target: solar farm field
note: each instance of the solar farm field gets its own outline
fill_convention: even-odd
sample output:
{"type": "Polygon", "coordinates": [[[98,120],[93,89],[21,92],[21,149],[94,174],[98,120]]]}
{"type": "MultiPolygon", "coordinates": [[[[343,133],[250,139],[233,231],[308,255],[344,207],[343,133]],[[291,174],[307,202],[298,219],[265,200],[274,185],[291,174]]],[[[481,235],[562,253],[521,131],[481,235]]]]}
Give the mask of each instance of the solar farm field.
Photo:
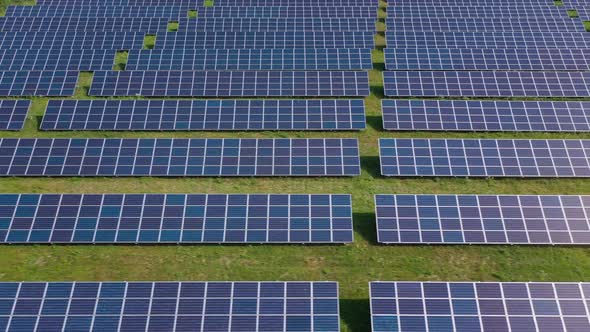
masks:
{"type": "MultiPolygon", "coordinates": [[[[402,57],[416,55],[397,51],[397,46],[385,52],[386,44],[409,42],[403,34],[441,33],[433,25],[418,31],[414,25],[426,26],[422,20],[413,19],[412,13],[423,12],[426,18],[433,2],[424,1],[413,10],[402,9],[403,19],[393,15],[396,11],[394,4],[380,1],[374,37],[375,48],[371,50],[372,69],[368,70],[369,96],[363,96],[362,86],[347,97],[346,93],[321,98],[365,98],[366,128],[360,131],[324,130],[253,131],[191,130],[182,127],[153,130],[115,130],[115,124],[89,130],[42,130],[43,117],[57,100],[129,101],[153,99],[206,98],[193,90],[189,95],[170,95],[155,88],[141,91],[142,98],[128,88],[123,94],[98,86],[98,75],[104,75],[104,86],[137,64],[139,72],[153,70],[150,65],[165,66],[165,60],[153,61],[136,50],[117,52],[112,68],[95,69],[99,74],[81,70],[72,96],[7,96],[2,99],[28,99],[31,103],[22,131],[1,131],[1,139],[37,138],[92,139],[218,139],[276,139],[357,139],[360,158],[360,175],[354,177],[354,170],[343,176],[253,176],[209,176],[206,170],[197,177],[169,176],[80,176],[0,176],[0,194],[18,193],[95,194],[320,194],[351,195],[354,239],[350,244],[330,243],[270,244],[262,240],[255,244],[236,243],[178,244],[171,243],[117,244],[37,244],[0,244],[0,281],[176,281],[335,281],[339,283],[340,325],[342,331],[372,331],[368,283],[379,281],[403,281],[578,282],[590,280],[590,251],[587,247],[564,245],[544,245],[531,241],[524,245],[510,245],[500,241],[495,245],[432,244],[439,241],[389,241],[379,242],[376,228],[375,195],[590,195],[590,180],[589,176],[569,177],[504,177],[489,173],[471,177],[434,176],[422,174],[386,174],[380,161],[380,139],[443,139],[585,140],[590,138],[587,127],[578,131],[558,132],[547,130],[515,128],[504,131],[481,131],[471,126],[458,131],[446,131],[446,126],[432,131],[414,122],[416,132],[395,122],[382,121],[383,112],[416,95],[415,90],[425,92],[416,99],[431,99],[440,96],[462,100],[561,101],[590,102],[589,89],[574,95],[531,94],[505,93],[472,96],[445,86],[448,95],[429,91],[408,79],[407,87],[393,86],[404,80],[390,78],[405,72],[438,74],[437,70],[464,71],[465,61],[447,62],[448,67],[440,68],[429,57],[442,56],[430,53],[419,61],[386,61],[386,55],[402,57]],[[397,23],[406,29],[398,35],[392,36],[397,23]],[[393,82],[391,86],[384,88],[384,75],[393,82]],[[397,99],[397,103],[389,101],[382,106],[383,99],[397,99]]],[[[564,16],[552,15],[543,22],[566,22],[570,28],[558,31],[580,36],[580,44],[590,37],[581,20],[568,18],[566,10],[577,6],[561,7],[548,0],[541,13],[557,11],[564,16]]],[[[362,61],[354,64],[352,60],[335,64],[336,68],[313,68],[319,73],[337,73],[348,70],[364,70],[362,61]]],[[[214,61],[201,64],[198,69],[191,60],[183,70],[222,72],[225,65],[214,61]]],[[[499,29],[492,18],[472,16],[482,27],[468,33],[499,29]]],[[[11,6],[31,6],[34,2],[2,0],[1,14],[11,6]]],[[[255,92],[237,97],[265,100],[284,96],[255,92]]],[[[589,74],[588,62],[581,61],[576,64],[587,68],[569,68],[572,72],[589,74]]],[[[499,34],[482,42],[506,42],[509,38],[499,34]]],[[[489,70],[521,71],[526,74],[530,68],[519,69],[519,62],[515,68],[493,68],[489,70]]],[[[250,64],[257,69],[272,74],[262,63],[250,64]]],[[[305,96],[289,92],[290,99],[303,100],[305,96]]],[[[411,7],[414,2],[403,0],[395,5],[411,7]]],[[[546,63],[541,70],[562,70],[546,63]]],[[[159,40],[144,48],[157,50],[159,40]]],[[[58,126],[48,119],[44,129],[58,126]]],[[[178,32],[163,32],[183,34],[182,21],[178,32]]],[[[527,16],[535,18],[534,8],[527,16]]],[[[249,84],[243,84],[240,89],[246,91],[249,84]]],[[[476,67],[490,65],[474,62],[476,67]]],[[[579,7],[590,6],[582,1],[579,7]]],[[[317,17],[318,22],[328,18],[317,17]]],[[[147,44],[155,41],[148,37],[147,44]]]]}

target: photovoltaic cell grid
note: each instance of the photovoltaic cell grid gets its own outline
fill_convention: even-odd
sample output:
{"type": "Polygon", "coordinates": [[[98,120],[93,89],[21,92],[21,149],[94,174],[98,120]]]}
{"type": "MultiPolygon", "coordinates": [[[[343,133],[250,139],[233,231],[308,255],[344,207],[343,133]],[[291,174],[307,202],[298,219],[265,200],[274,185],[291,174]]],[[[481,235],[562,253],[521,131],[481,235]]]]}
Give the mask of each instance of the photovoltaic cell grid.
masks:
{"type": "Polygon", "coordinates": [[[590,96],[590,72],[535,72],[493,71],[486,72],[466,71],[387,71],[383,73],[384,79],[384,91],[386,96],[445,96],[468,97],[585,97],[590,96]]]}
{"type": "Polygon", "coordinates": [[[74,194],[2,194],[0,200],[0,243],[347,243],[353,241],[351,197],[347,195],[274,195],[258,194],[254,195],[156,194],[109,194],[105,195],[91,194],[82,195],[74,194]]]}
{"type": "Polygon", "coordinates": [[[91,31],[112,32],[121,31],[150,33],[163,32],[167,31],[168,20],[161,18],[129,18],[122,20],[119,18],[93,18],[71,17],[0,17],[0,31],[23,31],[36,32],[53,31],[72,31],[80,32],[91,31]]]}
{"type": "MultiPolygon", "coordinates": [[[[31,102],[30,100],[0,100],[0,130],[20,130],[23,128],[26,118],[28,110],[30,106],[31,102]]],[[[363,117],[364,115],[364,109],[363,111],[363,117]]]]}
{"type": "Polygon", "coordinates": [[[381,173],[386,176],[436,176],[497,177],[590,177],[590,140],[534,140],[518,139],[514,140],[474,139],[380,139],[381,173]]]}
{"type": "Polygon", "coordinates": [[[496,18],[492,20],[483,20],[480,18],[433,18],[423,17],[401,18],[386,18],[386,26],[394,27],[397,30],[422,31],[460,31],[469,32],[478,31],[483,32],[487,31],[491,32],[498,31],[554,31],[585,32],[584,25],[580,22],[569,18],[564,14],[564,18],[550,17],[526,17],[512,18],[508,17],[496,18]]]}
{"type": "Polygon", "coordinates": [[[332,32],[301,31],[279,32],[216,32],[207,31],[203,32],[182,32],[157,34],[156,38],[155,49],[251,49],[282,48],[286,49],[297,48],[374,48],[374,33],[366,31],[332,32]]]}
{"type": "Polygon", "coordinates": [[[363,99],[343,100],[330,100],[321,100],[49,100],[41,126],[41,130],[210,130],[214,131],[225,130],[361,130],[365,128],[365,107],[363,99]]]}
{"type": "Polygon", "coordinates": [[[69,5],[67,6],[9,6],[6,13],[7,17],[49,17],[70,16],[72,12],[81,17],[149,17],[180,18],[187,17],[189,10],[195,10],[199,18],[211,17],[222,18],[248,18],[309,17],[356,17],[377,18],[377,7],[373,6],[319,7],[301,7],[290,6],[268,7],[255,6],[245,7],[208,7],[182,6],[175,7],[171,6],[102,6],[91,5],[75,6],[69,5]]]}
{"type": "Polygon", "coordinates": [[[521,196],[469,195],[375,195],[378,241],[384,243],[472,244],[566,244],[585,245],[590,244],[590,219],[586,212],[590,210],[590,196],[545,196],[525,195],[521,196]]]}
{"type": "Polygon", "coordinates": [[[0,308],[0,327],[9,331],[17,330],[22,331],[122,331],[267,331],[338,332],[339,328],[338,284],[333,282],[182,282],[35,282],[0,282],[0,301],[6,304],[0,308]]]}
{"type": "Polygon", "coordinates": [[[71,50],[93,49],[120,50],[143,49],[144,34],[136,32],[61,32],[57,34],[54,32],[0,32],[0,49],[31,49],[35,50],[40,49],[46,50],[51,49],[71,50]]]}
{"type": "Polygon", "coordinates": [[[354,49],[349,48],[345,49],[208,49],[142,50],[130,51],[127,62],[126,70],[369,70],[373,68],[371,49],[354,49]]]}
{"type": "Polygon", "coordinates": [[[73,96],[78,76],[78,72],[74,71],[0,71],[0,96],[73,96]]]}
{"type": "Polygon", "coordinates": [[[356,176],[360,174],[360,166],[358,142],[356,139],[13,139],[5,138],[0,140],[0,176],[199,176],[356,176]]]}
{"type": "Polygon", "coordinates": [[[68,49],[64,50],[58,49],[50,50],[36,49],[38,50],[31,49],[27,50],[0,50],[0,70],[4,71],[55,70],[72,70],[81,71],[112,70],[115,60],[116,50],[110,50],[68,49]]]}
{"type": "Polygon", "coordinates": [[[180,6],[102,6],[91,5],[77,6],[69,5],[67,6],[8,6],[5,17],[68,17],[72,16],[79,17],[87,17],[92,18],[97,17],[146,18],[160,18],[177,19],[183,17],[187,17],[190,9],[196,9],[196,7],[180,6]]]}
{"type": "Polygon", "coordinates": [[[412,5],[392,6],[392,10],[388,13],[388,17],[402,18],[423,17],[427,17],[436,18],[440,17],[449,18],[463,18],[520,17],[530,17],[532,12],[537,17],[568,17],[565,12],[552,4],[542,5],[530,5],[525,3],[521,4],[508,6],[500,5],[489,6],[484,5],[478,6],[476,2],[468,6],[455,6],[435,5],[431,6],[422,4],[416,5],[412,5]]]}
{"type": "Polygon", "coordinates": [[[536,71],[586,71],[590,69],[590,49],[541,49],[537,48],[485,49],[402,48],[388,48],[384,49],[386,69],[391,70],[509,70],[536,71]]]}
{"type": "Polygon", "coordinates": [[[98,71],[94,73],[89,95],[96,96],[209,96],[213,97],[232,96],[256,97],[273,96],[369,96],[368,72],[358,71],[232,71],[98,71]]]}
{"type": "Polygon", "coordinates": [[[373,32],[376,31],[376,23],[374,18],[320,18],[316,17],[308,18],[296,18],[289,17],[285,18],[211,18],[179,19],[179,31],[185,32],[204,31],[266,31],[270,32],[281,31],[369,31],[373,32]]]}
{"type": "Polygon", "coordinates": [[[431,331],[443,332],[492,331],[497,332],[520,331],[562,331],[566,332],[583,331],[590,329],[588,310],[585,303],[590,299],[590,283],[543,283],[531,282],[527,283],[469,282],[382,282],[370,282],[372,332],[387,332],[410,331],[422,332],[431,331]]]}
{"type": "Polygon", "coordinates": [[[463,131],[522,131],[585,132],[590,131],[590,102],[560,101],[535,101],[439,100],[382,100],[382,108],[384,129],[388,130],[463,131]]]}
{"type": "Polygon", "coordinates": [[[590,36],[584,32],[474,32],[441,32],[389,31],[386,35],[387,42],[387,46],[391,48],[563,48],[567,49],[578,48],[590,48],[590,36]]]}
{"type": "MultiPolygon", "coordinates": [[[[271,7],[293,5],[295,2],[295,6],[314,7],[320,7],[327,6],[331,7],[348,6],[373,6],[377,7],[379,4],[378,0],[328,0],[320,2],[312,0],[298,0],[296,1],[290,0],[223,0],[215,2],[215,7],[240,6],[265,6],[271,7]]],[[[137,0],[138,2],[145,0],[137,0]]]]}

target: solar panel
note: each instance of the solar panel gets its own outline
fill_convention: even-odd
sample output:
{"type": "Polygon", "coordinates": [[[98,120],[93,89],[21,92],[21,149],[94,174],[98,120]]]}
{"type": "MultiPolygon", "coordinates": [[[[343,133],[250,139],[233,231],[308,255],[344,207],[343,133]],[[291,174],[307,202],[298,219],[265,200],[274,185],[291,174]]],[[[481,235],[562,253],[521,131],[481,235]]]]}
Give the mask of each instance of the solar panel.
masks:
{"type": "Polygon", "coordinates": [[[168,25],[168,20],[161,18],[129,18],[122,20],[119,18],[93,18],[71,17],[0,17],[0,31],[22,31],[37,32],[52,31],[74,31],[78,32],[89,31],[114,32],[119,31],[154,33],[162,31],[167,31],[168,25]]]}
{"type": "Polygon", "coordinates": [[[351,195],[299,195],[235,194],[231,195],[213,194],[84,194],[0,194],[1,218],[3,222],[0,226],[0,243],[219,243],[347,243],[353,241],[351,195]]]}
{"type": "Polygon", "coordinates": [[[382,100],[383,124],[385,130],[465,131],[521,131],[586,132],[590,131],[590,102],[560,101],[527,101],[459,100],[382,100]]]}
{"type": "Polygon", "coordinates": [[[267,7],[206,7],[174,6],[133,6],[77,5],[55,6],[9,6],[6,12],[7,17],[52,17],[71,16],[74,11],[78,17],[159,17],[175,19],[187,17],[189,10],[197,11],[197,17],[240,18],[306,17],[356,17],[377,18],[377,6],[357,6],[335,7],[327,6],[319,7],[301,7],[289,6],[267,7]]]}
{"type": "Polygon", "coordinates": [[[319,331],[334,332],[339,331],[338,283],[334,282],[185,282],[0,282],[0,297],[4,303],[0,320],[8,331],[74,331],[202,331],[295,331],[308,332],[319,331]]]}
{"type": "MultiPolygon", "coordinates": [[[[24,126],[28,110],[30,106],[31,102],[30,100],[0,100],[0,130],[21,130],[24,126]]],[[[364,104],[363,106],[363,119],[364,117],[364,104]]]]}
{"type": "Polygon", "coordinates": [[[444,5],[429,5],[421,4],[394,6],[392,11],[388,12],[388,17],[406,18],[417,17],[430,17],[434,18],[438,17],[447,18],[463,18],[520,17],[530,17],[532,12],[537,17],[567,17],[566,13],[561,9],[550,3],[543,5],[523,4],[498,5],[494,4],[493,6],[487,5],[452,6],[444,5]]]}
{"type": "Polygon", "coordinates": [[[36,50],[30,49],[28,50],[0,50],[0,70],[5,71],[15,70],[19,71],[26,70],[70,70],[83,71],[106,70],[111,70],[115,60],[116,50],[90,50],[86,49],[74,50],[36,50]]]}
{"type": "Polygon", "coordinates": [[[353,31],[349,32],[321,32],[309,31],[303,32],[299,31],[281,32],[214,32],[207,31],[203,32],[187,32],[165,33],[158,34],[156,38],[155,49],[240,49],[293,48],[374,48],[374,33],[366,31],[362,32],[353,31]]]}
{"type": "Polygon", "coordinates": [[[147,96],[242,96],[246,97],[279,96],[291,97],[296,96],[369,96],[368,72],[296,71],[208,71],[203,72],[187,71],[99,71],[94,73],[93,81],[89,93],[93,96],[134,96],[138,95],[147,96]]]}
{"type": "MultiPolygon", "coordinates": [[[[576,10],[576,11],[579,18],[584,21],[590,21],[590,10],[587,8],[579,6],[576,6],[576,7],[572,9],[576,10]]],[[[582,6],[586,6],[588,5],[587,3],[582,6]]]]}
{"type": "Polygon", "coordinates": [[[488,195],[375,195],[376,207],[378,242],[384,243],[473,244],[573,244],[577,245],[590,244],[590,220],[584,212],[590,207],[590,196],[566,196],[508,195],[502,196],[488,195]]]}
{"type": "Polygon", "coordinates": [[[519,331],[562,331],[566,332],[583,331],[590,329],[588,310],[585,303],[590,297],[590,283],[513,282],[391,282],[370,282],[372,328],[373,332],[413,331],[417,332],[436,331],[492,331],[496,332],[519,331]]]}
{"type": "Polygon", "coordinates": [[[263,6],[245,7],[212,7],[204,8],[198,11],[198,17],[215,17],[219,18],[226,17],[255,17],[259,18],[284,17],[320,17],[324,18],[341,17],[361,18],[363,17],[377,19],[377,6],[369,6],[362,4],[351,6],[331,6],[327,5],[323,6],[304,6],[296,7],[297,1],[286,6],[277,6],[267,7],[263,6]]]}
{"type": "Polygon", "coordinates": [[[142,49],[144,41],[144,34],[135,32],[62,32],[58,34],[54,32],[0,32],[0,49],[60,49],[64,50],[71,49],[77,50],[88,49],[123,50],[142,49]]]}
{"type": "MultiPolygon", "coordinates": [[[[309,0],[243,0],[237,1],[233,0],[231,1],[216,2],[214,7],[234,7],[257,6],[271,7],[282,6],[289,6],[306,7],[313,6],[317,7],[332,6],[378,6],[378,0],[329,0],[320,2],[309,0]]],[[[203,1],[187,0],[109,0],[99,1],[77,0],[37,0],[36,5],[87,5],[91,4],[105,6],[188,6],[197,7],[202,6],[203,1]]]]}
{"type": "Polygon", "coordinates": [[[48,6],[8,6],[5,17],[67,17],[71,16],[80,17],[116,17],[129,18],[133,17],[142,18],[150,17],[157,18],[161,18],[176,19],[188,16],[189,10],[196,9],[196,7],[178,6],[133,6],[77,5],[55,6],[52,5],[48,6]]]}
{"type": "Polygon", "coordinates": [[[365,107],[363,99],[341,100],[300,100],[267,100],[50,100],[41,124],[41,130],[210,130],[214,131],[225,130],[361,130],[365,128],[365,107]]]}
{"type": "Polygon", "coordinates": [[[504,72],[500,71],[486,72],[471,72],[467,71],[453,72],[436,71],[432,72],[420,71],[392,71],[383,73],[385,96],[417,96],[500,97],[586,97],[590,96],[590,72],[504,72]]]}
{"type": "Polygon", "coordinates": [[[207,18],[185,19],[179,20],[179,26],[178,31],[188,32],[203,31],[266,31],[270,32],[285,31],[376,31],[376,22],[374,18],[323,18],[315,17],[311,18],[291,17],[285,18],[207,18]]]}
{"type": "Polygon", "coordinates": [[[126,70],[368,70],[373,69],[371,49],[303,49],[206,49],[140,50],[129,52],[126,70]]]}
{"type": "Polygon", "coordinates": [[[78,72],[74,71],[0,71],[0,96],[73,96],[78,76],[78,72]]]}
{"type": "Polygon", "coordinates": [[[457,177],[590,177],[590,140],[536,140],[518,139],[514,140],[476,139],[380,139],[381,173],[386,176],[434,176],[457,177]]]}
{"type": "Polygon", "coordinates": [[[457,49],[451,48],[447,49],[439,48],[385,48],[385,62],[387,70],[512,70],[535,71],[560,71],[564,70],[579,71],[586,71],[590,69],[590,49],[560,49],[556,48],[548,49],[517,48],[513,49],[457,49]]]}
{"type": "Polygon", "coordinates": [[[576,48],[590,48],[590,35],[584,32],[579,33],[575,32],[425,32],[403,31],[394,31],[386,33],[387,45],[391,48],[565,48],[569,49],[576,48]]]}
{"type": "MultiPolygon", "coordinates": [[[[424,0],[419,3],[424,6],[428,5],[439,6],[480,6],[490,5],[490,2],[483,0],[424,0]]],[[[527,5],[544,6],[552,3],[545,0],[520,0],[516,2],[510,2],[510,4],[527,5]]],[[[417,1],[407,0],[397,0],[392,8],[396,8],[396,6],[400,6],[415,5],[417,1]]],[[[500,5],[501,3],[497,3],[500,5]]]]}
{"type": "Polygon", "coordinates": [[[567,31],[574,32],[585,32],[584,25],[580,22],[564,16],[563,18],[553,17],[497,17],[492,20],[483,20],[480,18],[436,18],[422,17],[400,18],[386,18],[386,26],[394,27],[398,30],[423,31],[456,31],[473,32],[478,31],[482,32],[513,31],[536,31],[563,32],[567,31]]]}
{"type": "Polygon", "coordinates": [[[360,167],[358,143],[357,139],[40,139],[13,139],[5,138],[0,140],[0,176],[199,176],[355,176],[360,174],[360,167]]]}
{"type": "MultiPolygon", "coordinates": [[[[319,2],[314,0],[295,0],[297,1],[289,0],[217,0],[215,3],[215,7],[234,6],[262,6],[269,7],[293,5],[293,6],[316,7],[331,6],[335,7],[348,6],[373,6],[377,7],[379,4],[378,0],[327,0],[319,2]]],[[[141,1],[145,0],[138,0],[141,1]]]]}

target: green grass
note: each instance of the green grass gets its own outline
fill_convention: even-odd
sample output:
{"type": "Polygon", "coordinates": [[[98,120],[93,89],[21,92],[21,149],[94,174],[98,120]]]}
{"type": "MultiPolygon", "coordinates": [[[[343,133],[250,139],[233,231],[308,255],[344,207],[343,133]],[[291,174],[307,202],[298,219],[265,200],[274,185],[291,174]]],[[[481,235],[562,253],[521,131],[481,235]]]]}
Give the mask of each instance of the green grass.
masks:
{"type": "Polygon", "coordinates": [[[146,49],[152,49],[155,47],[156,39],[157,38],[156,35],[150,34],[146,34],[144,38],[143,48],[146,49]]]}
{"type": "Polygon", "coordinates": [[[198,11],[196,10],[189,10],[187,14],[187,17],[190,18],[197,18],[198,16],[198,11]]]}
{"type": "Polygon", "coordinates": [[[127,51],[117,51],[114,61],[114,63],[113,70],[117,70],[121,71],[125,70],[128,58],[129,52],[127,51]]]}
{"type": "Polygon", "coordinates": [[[577,11],[575,10],[567,10],[567,13],[569,17],[574,18],[578,18],[579,16],[577,11]]]}
{"type": "Polygon", "coordinates": [[[205,0],[204,3],[204,5],[202,6],[207,7],[213,7],[214,5],[214,0],[205,0]]]}
{"type": "MultiPolygon", "coordinates": [[[[540,194],[590,194],[590,179],[476,179],[454,178],[384,178],[379,175],[377,139],[381,137],[530,138],[590,138],[590,134],[526,133],[484,133],[386,132],[382,130],[380,103],[383,96],[382,78],[384,35],[379,33],[376,37],[378,46],[373,55],[376,70],[370,72],[372,95],[366,98],[368,128],[361,132],[138,132],[42,132],[38,129],[48,98],[34,98],[24,131],[12,133],[2,132],[1,137],[307,137],[355,137],[359,139],[362,158],[362,175],[354,178],[0,178],[0,192],[67,193],[347,193],[353,194],[355,235],[354,244],[339,246],[317,245],[163,245],[126,245],[118,246],[106,245],[0,246],[0,280],[255,280],[332,280],[340,282],[342,330],[365,332],[370,330],[367,282],[375,280],[430,280],[575,281],[590,280],[590,249],[570,247],[506,246],[383,246],[376,243],[373,195],[379,193],[540,194]]],[[[92,73],[81,73],[75,98],[85,98],[92,79],[92,73]]]]}
{"type": "Polygon", "coordinates": [[[178,31],[179,26],[179,22],[177,21],[170,21],[168,24],[167,31],[170,32],[174,32],[178,31]]]}

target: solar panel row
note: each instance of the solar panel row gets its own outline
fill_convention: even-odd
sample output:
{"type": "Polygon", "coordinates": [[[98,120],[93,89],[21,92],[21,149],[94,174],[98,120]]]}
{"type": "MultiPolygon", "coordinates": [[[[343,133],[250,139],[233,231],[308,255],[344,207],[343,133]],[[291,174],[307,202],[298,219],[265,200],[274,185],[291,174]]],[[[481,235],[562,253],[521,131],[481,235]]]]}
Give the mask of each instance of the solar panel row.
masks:
{"type": "Polygon", "coordinates": [[[202,32],[182,32],[157,34],[156,38],[155,49],[233,49],[300,48],[374,48],[374,33],[366,31],[331,32],[303,31],[273,32],[219,32],[206,31],[202,32]]]}
{"type": "Polygon", "coordinates": [[[144,34],[137,32],[65,32],[56,33],[49,30],[44,32],[0,32],[0,49],[7,49],[18,50],[16,49],[51,50],[57,49],[66,50],[81,50],[85,49],[114,50],[123,50],[142,49],[144,41],[144,34]]]}
{"type": "Polygon", "coordinates": [[[496,71],[488,72],[466,71],[455,72],[449,71],[389,71],[383,73],[385,96],[416,96],[500,97],[590,97],[590,72],[516,72],[496,71]]]}
{"type": "MultiPolygon", "coordinates": [[[[130,51],[127,62],[126,70],[368,70],[372,69],[372,58],[371,49],[358,49],[346,48],[344,49],[204,49],[144,50],[130,51]]],[[[2,64],[0,57],[0,69],[2,64]]]]}
{"type": "Polygon", "coordinates": [[[503,283],[493,282],[381,282],[370,282],[372,332],[386,332],[409,331],[421,332],[434,331],[446,332],[489,331],[499,332],[518,331],[585,331],[590,329],[588,310],[585,304],[590,297],[590,283],[508,282],[503,283]]]}
{"type": "Polygon", "coordinates": [[[0,243],[243,243],[345,243],[353,241],[351,197],[347,195],[278,195],[256,194],[249,195],[191,194],[110,194],[106,195],[92,194],[0,194],[0,243]]]}
{"type": "Polygon", "coordinates": [[[435,18],[423,17],[399,18],[391,17],[386,19],[386,25],[395,28],[395,30],[420,31],[455,31],[472,32],[515,31],[538,31],[583,32],[585,31],[583,24],[570,18],[550,17],[497,17],[492,20],[483,20],[480,18],[455,18],[437,17],[435,18]]]}
{"type": "Polygon", "coordinates": [[[360,167],[358,141],[354,139],[40,139],[16,139],[2,138],[0,142],[0,176],[355,176],[360,174],[360,167]]]}
{"type": "Polygon", "coordinates": [[[211,130],[215,131],[224,130],[360,130],[365,128],[365,107],[363,99],[343,100],[270,100],[263,100],[49,100],[41,126],[41,130],[211,130]]]}
{"type": "Polygon", "coordinates": [[[381,173],[385,176],[433,176],[476,177],[590,177],[590,140],[549,140],[505,139],[501,140],[485,139],[380,139],[381,173]]]}
{"type": "Polygon", "coordinates": [[[200,18],[212,17],[219,18],[267,18],[290,17],[321,17],[325,18],[336,17],[356,17],[377,18],[377,10],[376,6],[357,6],[335,7],[328,6],[316,7],[299,7],[289,6],[267,7],[201,7],[179,6],[102,6],[89,5],[77,6],[69,5],[65,6],[8,6],[5,17],[60,17],[71,16],[74,12],[79,17],[158,17],[176,19],[188,17],[189,11],[196,11],[196,16],[200,18]]]}
{"type": "Polygon", "coordinates": [[[112,70],[115,60],[116,50],[108,50],[68,49],[64,50],[60,49],[47,50],[39,49],[30,49],[26,50],[0,50],[0,71],[40,71],[63,70],[83,71],[112,70]]]}
{"type": "Polygon", "coordinates": [[[328,71],[208,71],[203,72],[177,71],[99,71],[94,73],[93,81],[89,93],[93,96],[207,96],[217,97],[230,96],[258,97],[269,96],[369,96],[368,72],[328,71]]]}
{"type": "Polygon", "coordinates": [[[445,100],[382,100],[383,122],[385,130],[468,131],[542,131],[565,132],[590,132],[590,102],[560,101],[529,101],[445,100]]]}
{"type": "Polygon", "coordinates": [[[11,31],[15,32],[20,31],[38,32],[57,31],[83,32],[88,31],[113,32],[140,32],[154,34],[152,33],[167,31],[168,25],[168,20],[160,18],[128,18],[124,20],[117,18],[92,18],[68,17],[0,17],[0,31],[11,31]]]}
{"type": "MultiPolygon", "coordinates": [[[[238,7],[261,6],[265,7],[288,6],[306,7],[341,6],[378,6],[378,0],[327,0],[320,2],[309,0],[237,0],[216,2],[214,7],[238,7]]],[[[89,5],[116,6],[182,6],[184,5],[197,8],[203,5],[203,1],[187,0],[107,0],[99,1],[77,0],[40,0],[35,3],[39,5],[89,5]]]]}
{"type": "Polygon", "coordinates": [[[0,71],[0,96],[73,96],[76,85],[78,76],[78,72],[74,71],[0,71]]]}
{"type": "Polygon", "coordinates": [[[0,309],[0,328],[9,331],[123,331],[127,332],[146,331],[266,331],[339,332],[339,308],[338,283],[332,282],[185,282],[6,282],[0,283],[0,299],[4,305],[0,309]]]}
{"type": "Polygon", "coordinates": [[[506,195],[500,196],[490,195],[375,195],[378,241],[382,243],[453,244],[566,244],[585,245],[590,244],[590,219],[585,213],[590,207],[590,196],[564,196],[506,195]]]}
{"type": "Polygon", "coordinates": [[[502,49],[481,49],[405,48],[385,48],[385,61],[387,70],[479,70],[484,71],[497,70],[546,71],[590,71],[590,49],[559,49],[555,48],[549,49],[516,48],[502,49]]]}
{"type": "MultiPolygon", "coordinates": [[[[30,106],[31,102],[30,100],[0,100],[0,130],[21,130],[24,126],[28,110],[30,106]]],[[[363,110],[363,119],[364,117],[364,108],[363,110]]]]}
{"type": "Polygon", "coordinates": [[[567,17],[567,12],[554,5],[549,3],[542,5],[535,5],[516,3],[508,5],[504,5],[500,4],[488,5],[452,6],[444,5],[435,5],[431,6],[423,4],[393,6],[391,11],[388,12],[388,17],[401,18],[411,18],[415,17],[434,18],[491,18],[514,17],[531,17],[533,12],[535,17],[550,17],[563,18],[567,17]]]}
{"type": "Polygon", "coordinates": [[[179,31],[187,32],[202,31],[222,31],[226,32],[235,31],[266,31],[270,32],[287,31],[376,31],[376,22],[374,18],[322,18],[314,17],[308,18],[294,17],[287,17],[285,18],[211,18],[179,19],[179,31]]]}
{"type": "Polygon", "coordinates": [[[481,32],[441,32],[419,31],[391,31],[386,34],[387,44],[389,48],[565,48],[569,49],[578,48],[590,48],[590,35],[584,32],[481,32]]]}

